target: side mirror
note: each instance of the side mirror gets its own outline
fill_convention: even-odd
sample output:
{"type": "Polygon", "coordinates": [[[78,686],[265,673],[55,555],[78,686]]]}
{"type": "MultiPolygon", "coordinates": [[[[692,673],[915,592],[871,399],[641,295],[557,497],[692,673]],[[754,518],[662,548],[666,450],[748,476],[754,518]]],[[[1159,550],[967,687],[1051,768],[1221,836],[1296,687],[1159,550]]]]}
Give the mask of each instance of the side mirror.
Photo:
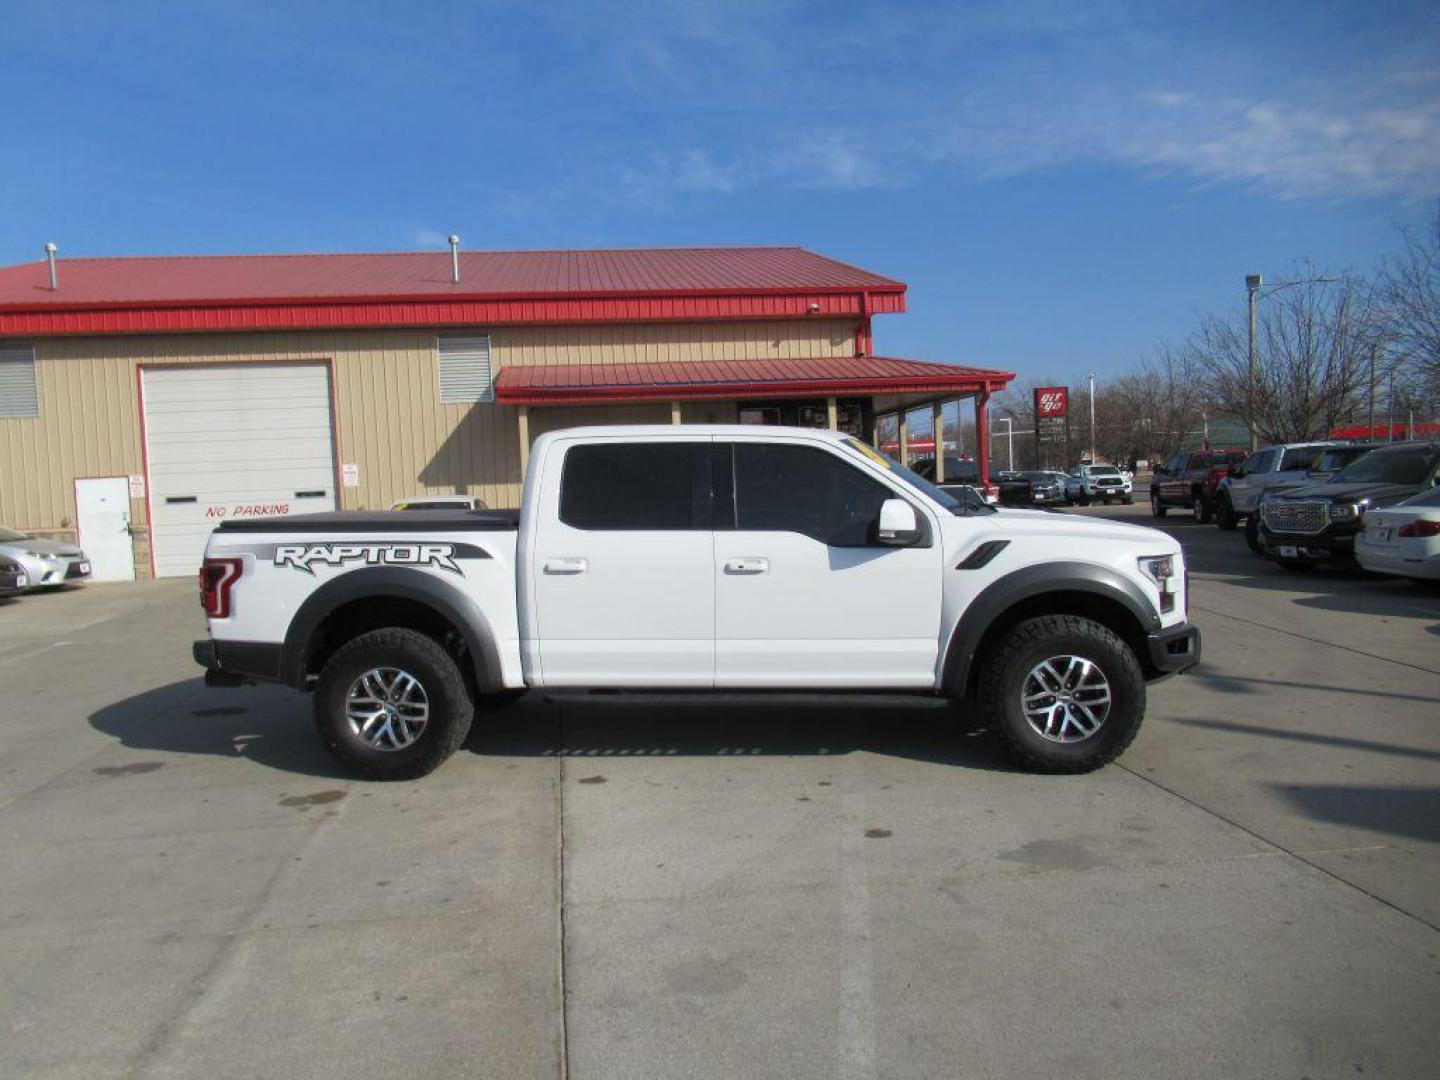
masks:
{"type": "Polygon", "coordinates": [[[1245,475],[1245,471],[1242,466],[1236,465],[1229,470],[1229,476],[1232,478],[1240,478],[1245,475]]]}
{"type": "Polygon", "coordinates": [[[906,500],[891,497],[883,502],[880,511],[878,529],[878,539],[880,543],[892,546],[907,546],[915,543],[922,537],[915,509],[906,500]]]}

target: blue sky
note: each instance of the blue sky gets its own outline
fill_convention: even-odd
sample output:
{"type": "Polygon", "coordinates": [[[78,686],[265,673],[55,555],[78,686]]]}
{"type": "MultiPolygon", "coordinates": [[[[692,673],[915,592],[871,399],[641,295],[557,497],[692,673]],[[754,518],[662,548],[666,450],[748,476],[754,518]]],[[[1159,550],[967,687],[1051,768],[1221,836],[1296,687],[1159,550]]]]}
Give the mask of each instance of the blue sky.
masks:
{"type": "Polygon", "coordinates": [[[1184,337],[1199,314],[1238,303],[1245,272],[1281,275],[1301,257],[1331,269],[1368,267],[1397,245],[1397,227],[1421,225],[1440,197],[1440,5],[1432,3],[889,3],[345,3],[83,4],[8,0],[0,46],[0,262],[30,261],[52,237],[65,255],[438,248],[457,231],[468,248],[797,243],[909,282],[910,313],[877,320],[877,348],[894,355],[1005,366],[1034,378],[1120,371],[1160,340],[1184,337]]]}

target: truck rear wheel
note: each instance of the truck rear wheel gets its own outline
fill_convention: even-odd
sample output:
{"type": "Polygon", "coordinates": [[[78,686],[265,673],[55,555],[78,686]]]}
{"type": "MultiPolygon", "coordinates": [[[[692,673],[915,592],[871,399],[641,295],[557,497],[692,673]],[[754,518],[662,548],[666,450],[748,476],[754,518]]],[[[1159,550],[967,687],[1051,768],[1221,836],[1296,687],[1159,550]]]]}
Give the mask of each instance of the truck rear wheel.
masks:
{"type": "Polygon", "coordinates": [[[450,757],[464,741],[472,723],[474,708],[462,673],[452,657],[434,639],[411,629],[390,627],[368,632],[342,645],[323,666],[314,695],[314,721],[325,747],[350,769],[367,778],[379,780],[408,780],[427,775],[450,757]]]}
{"type": "Polygon", "coordinates": [[[1167,509],[1156,490],[1152,490],[1150,494],[1150,503],[1152,516],[1156,518],[1162,518],[1166,516],[1167,509]]]}
{"type": "Polygon", "coordinates": [[[1017,762],[1027,768],[1044,773],[1084,773],[1098,768],[1117,758],[1136,737],[1145,711],[1145,677],[1133,652],[1117,634],[1097,622],[1075,615],[1048,615],[1024,620],[1008,632],[987,655],[979,675],[979,699],[982,711],[1017,762]]]}
{"type": "Polygon", "coordinates": [[[1219,529],[1225,531],[1232,531],[1237,527],[1239,519],[1235,512],[1228,496],[1222,495],[1216,502],[1215,521],[1219,529]]]}

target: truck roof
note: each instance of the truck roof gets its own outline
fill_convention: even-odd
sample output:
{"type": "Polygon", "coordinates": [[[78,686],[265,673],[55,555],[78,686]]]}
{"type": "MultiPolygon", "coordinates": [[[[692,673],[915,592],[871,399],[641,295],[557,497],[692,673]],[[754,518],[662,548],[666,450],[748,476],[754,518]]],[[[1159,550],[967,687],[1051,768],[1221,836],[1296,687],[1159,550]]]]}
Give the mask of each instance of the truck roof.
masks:
{"type": "Polygon", "coordinates": [[[710,437],[757,437],[784,439],[819,439],[841,443],[849,436],[844,433],[822,428],[783,426],[776,425],[700,424],[667,425],[659,424],[638,424],[632,425],[588,426],[554,430],[538,437],[536,442],[563,437],[594,438],[691,438],[699,436],[710,437]]]}

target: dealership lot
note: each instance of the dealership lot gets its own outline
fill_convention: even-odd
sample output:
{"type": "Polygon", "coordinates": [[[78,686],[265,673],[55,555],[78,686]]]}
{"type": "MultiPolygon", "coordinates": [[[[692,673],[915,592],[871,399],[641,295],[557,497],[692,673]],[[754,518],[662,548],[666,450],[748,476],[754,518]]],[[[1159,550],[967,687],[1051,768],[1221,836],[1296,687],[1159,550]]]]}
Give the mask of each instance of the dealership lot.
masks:
{"type": "MultiPolygon", "coordinates": [[[[1040,777],[1013,772],[984,731],[957,729],[947,709],[903,700],[536,696],[482,719],[464,752],[427,780],[405,785],[358,784],[336,772],[310,733],[307,700],[281,689],[204,690],[188,650],[204,627],[189,581],[97,587],[0,603],[0,672],[6,688],[0,763],[0,1074],[20,1076],[1023,1076],[1423,1076],[1440,1054],[1440,592],[1328,570],[1295,577],[1250,554],[1241,538],[1173,516],[1164,523],[1186,546],[1206,660],[1195,674],[1151,688],[1150,720],[1122,763],[1086,777],[1040,777]]],[[[1148,524],[1140,505],[1084,512],[1148,524]]]]}

